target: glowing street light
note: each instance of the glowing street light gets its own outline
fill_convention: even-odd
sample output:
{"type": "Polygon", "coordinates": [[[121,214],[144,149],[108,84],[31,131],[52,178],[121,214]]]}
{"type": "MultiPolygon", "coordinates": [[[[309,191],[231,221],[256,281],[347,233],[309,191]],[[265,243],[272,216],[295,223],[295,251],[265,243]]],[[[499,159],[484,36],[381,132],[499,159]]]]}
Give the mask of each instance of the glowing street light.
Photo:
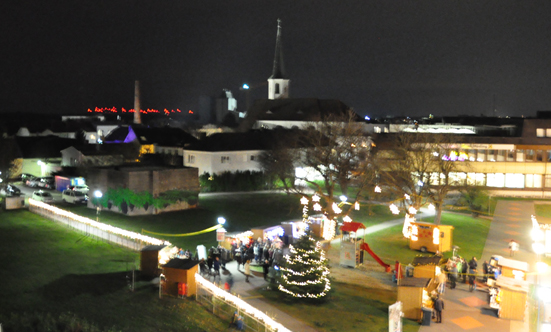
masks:
{"type": "Polygon", "coordinates": [[[249,85],[245,83],[245,84],[242,85],[242,89],[246,90],[250,89],[250,86],[249,85]]]}
{"type": "Polygon", "coordinates": [[[347,201],[347,197],[343,195],[341,195],[340,198],[341,202],[343,202],[343,203],[347,201]]]}
{"type": "Polygon", "coordinates": [[[223,217],[218,217],[218,218],[217,220],[220,225],[224,225],[226,223],[226,219],[223,217]]]}

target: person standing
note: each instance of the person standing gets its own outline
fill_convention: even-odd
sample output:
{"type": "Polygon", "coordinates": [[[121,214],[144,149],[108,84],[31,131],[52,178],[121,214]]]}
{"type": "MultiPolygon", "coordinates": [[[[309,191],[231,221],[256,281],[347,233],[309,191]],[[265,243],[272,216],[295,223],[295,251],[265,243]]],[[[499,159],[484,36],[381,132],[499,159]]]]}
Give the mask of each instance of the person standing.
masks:
{"type": "Polygon", "coordinates": [[[461,270],[463,282],[464,283],[468,282],[466,280],[467,275],[468,267],[466,260],[463,258],[462,257],[461,268],[461,270]]]}
{"type": "Polygon", "coordinates": [[[452,263],[450,274],[450,287],[451,289],[455,289],[458,276],[458,272],[457,265],[454,263],[452,263]]]}
{"type": "Polygon", "coordinates": [[[488,279],[489,269],[489,264],[487,260],[483,262],[483,279],[484,283],[486,283],[488,279]]]}
{"type": "Polygon", "coordinates": [[[475,284],[477,269],[477,261],[476,257],[473,256],[471,260],[470,260],[468,264],[469,268],[469,289],[472,293],[472,291],[476,290],[476,282],[475,284]]]}
{"type": "Polygon", "coordinates": [[[215,279],[217,275],[220,279],[220,262],[218,257],[215,257],[213,264],[214,272],[214,279],[215,279]]]}
{"type": "Polygon", "coordinates": [[[250,260],[247,260],[244,266],[244,273],[246,277],[246,282],[249,282],[250,270],[250,260]]]}
{"type": "Polygon", "coordinates": [[[438,286],[438,290],[439,294],[444,294],[445,292],[446,285],[447,279],[446,273],[444,271],[440,271],[442,272],[437,276],[438,286]]]}
{"type": "Polygon", "coordinates": [[[519,245],[516,241],[512,240],[509,243],[510,256],[513,257],[515,253],[515,252],[519,250],[519,245]]]}
{"type": "Polygon", "coordinates": [[[442,312],[444,309],[444,303],[442,299],[438,296],[434,301],[434,309],[436,313],[436,323],[442,323],[442,312]]]}

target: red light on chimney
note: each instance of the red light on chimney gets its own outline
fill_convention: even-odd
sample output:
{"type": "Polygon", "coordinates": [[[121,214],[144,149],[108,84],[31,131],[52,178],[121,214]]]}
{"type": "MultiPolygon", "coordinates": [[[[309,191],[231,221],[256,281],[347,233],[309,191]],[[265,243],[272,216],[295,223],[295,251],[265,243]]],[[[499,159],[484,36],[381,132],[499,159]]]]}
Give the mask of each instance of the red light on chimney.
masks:
{"type": "Polygon", "coordinates": [[[189,110],[188,114],[189,113],[190,114],[194,114],[192,110],[189,110]]]}

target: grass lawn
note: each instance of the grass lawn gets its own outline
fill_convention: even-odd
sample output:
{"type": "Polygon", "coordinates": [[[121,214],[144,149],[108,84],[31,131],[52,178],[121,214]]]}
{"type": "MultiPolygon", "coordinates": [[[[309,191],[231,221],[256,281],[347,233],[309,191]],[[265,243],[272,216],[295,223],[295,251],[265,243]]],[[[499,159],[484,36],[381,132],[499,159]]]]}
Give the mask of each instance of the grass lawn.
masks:
{"type": "MultiPolygon", "coordinates": [[[[458,252],[461,256],[469,258],[473,256],[480,257],[484,248],[491,221],[486,219],[476,218],[466,215],[444,212],[442,215],[442,224],[454,226],[453,235],[453,244],[460,247],[458,252]]],[[[391,265],[394,261],[398,260],[403,264],[407,264],[413,261],[413,258],[423,253],[409,249],[408,240],[403,237],[402,231],[403,225],[397,225],[366,236],[366,241],[372,249],[382,260],[391,265]]],[[[433,222],[433,218],[424,218],[424,222],[433,222]]],[[[444,257],[450,257],[452,251],[444,253],[444,257]]]]}
{"type": "MultiPolygon", "coordinates": [[[[271,300],[279,309],[308,323],[316,329],[323,332],[344,331],[350,332],[361,331],[368,331],[383,332],[388,331],[388,306],[396,302],[396,291],[366,288],[358,286],[338,283],[333,283],[331,296],[325,303],[316,305],[287,302],[282,301],[276,291],[258,290],[255,295],[263,296],[271,300]]],[[[410,320],[403,319],[403,332],[418,332],[419,324],[410,320]]]]}
{"type": "Polygon", "coordinates": [[[536,216],[538,217],[551,218],[551,204],[535,204],[535,208],[536,216]]]}
{"type": "MultiPolygon", "coordinates": [[[[99,221],[105,223],[139,233],[144,229],[153,232],[167,234],[182,234],[199,231],[216,225],[218,217],[223,216],[227,221],[224,227],[229,232],[239,232],[248,230],[256,226],[273,225],[278,224],[282,221],[295,220],[300,220],[302,212],[299,200],[299,196],[283,194],[222,194],[201,196],[199,202],[199,208],[182,211],[171,212],[153,216],[135,216],[131,217],[120,214],[105,211],[100,214],[99,221]]],[[[168,240],[176,246],[188,249],[194,252],[197,245],[202,244],[208,248],[217,244],[215,232],[210,232],[204,234],[186,237],[150,235],[156,238],[168,240]]],[[[62,208],[92,219],[96,220],[96,211],[83,206],[62,205],[62,208]]]]}
{"type": "Polygon", "coordinates": [[[55,317],[64,312],[71,312],[104,329],[112,327],[122,331],[225,331],[228,323],[221,321],[191,300],[180,300],[172,298],[158,299],[158,288],[146,281],[138,283],[136,292],[129,292],[126,280],[127,272],[133,262],[138,260],[138,253],[103,242],[90,239],[81,234],[25,210],[20,211],[0,212],[0,267],[0,295],[0,321],[6,331],[10,331],[6,319],[12,312],[49,312],[55,317]]]}

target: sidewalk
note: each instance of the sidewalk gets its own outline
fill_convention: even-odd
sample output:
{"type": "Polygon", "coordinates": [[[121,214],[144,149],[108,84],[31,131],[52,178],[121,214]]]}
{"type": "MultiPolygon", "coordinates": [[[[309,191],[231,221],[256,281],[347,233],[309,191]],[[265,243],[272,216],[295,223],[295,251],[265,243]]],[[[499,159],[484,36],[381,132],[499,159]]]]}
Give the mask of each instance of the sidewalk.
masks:
{"type": "MultiPolygon", "coordinates": [[[[477,291],[469,292],[467,284],[458,283],[457,289],[447,289],[443,297],[445,308],[442,314],[442,324],[431,322],[431,326],[422,326],[418,332],[427,332],[431,331],[442,332],[466,331],[479,332],[528,332],[528,319],[526,311],[524,322],[497,318],[497,311],[489,308],[487,304],[487,287],[478,282],[477,291]]],[[[496,207],[494,217],[488,235],[482,256],[478,261],[479,271],[482,267],[482,263],[493,255],[498,255],[509,257],[508,243],[510,239],[514,239],[520,243],[520,250],[513,258],[530,263],[531,272],[535,270],[534,266],[537,256],[532,252],[530,234],[532,228],[531,217],[534,212],[534,203],[529,201],[508,201],[500,200],[496,207]]],[[[527,281],[533,282],[530,274],[527,281]]],[[[470,260],[470,256],[465,259],[470,260]]]]}
{"type": "MultiPolygon", "coordinates": [[[[243,272],[243,265],[238,272],[236,260],[226,264],[226,268],[232,275],[234,282],[231,292],[238,295],[249,304],[264,312],[291,331],[296,332],[314,332],[318,331],[305,323],[281,311],[273,306],[262,297],[252,297],[249,291],[268,286],[268,283],[263,278],[252,275],[249,278],[249,284],[245,280],[245,276],[243,272]]],[[[220,281],[217,277],[216,282],[225,283],[227,276],[222,273],[220,281]]]]}

